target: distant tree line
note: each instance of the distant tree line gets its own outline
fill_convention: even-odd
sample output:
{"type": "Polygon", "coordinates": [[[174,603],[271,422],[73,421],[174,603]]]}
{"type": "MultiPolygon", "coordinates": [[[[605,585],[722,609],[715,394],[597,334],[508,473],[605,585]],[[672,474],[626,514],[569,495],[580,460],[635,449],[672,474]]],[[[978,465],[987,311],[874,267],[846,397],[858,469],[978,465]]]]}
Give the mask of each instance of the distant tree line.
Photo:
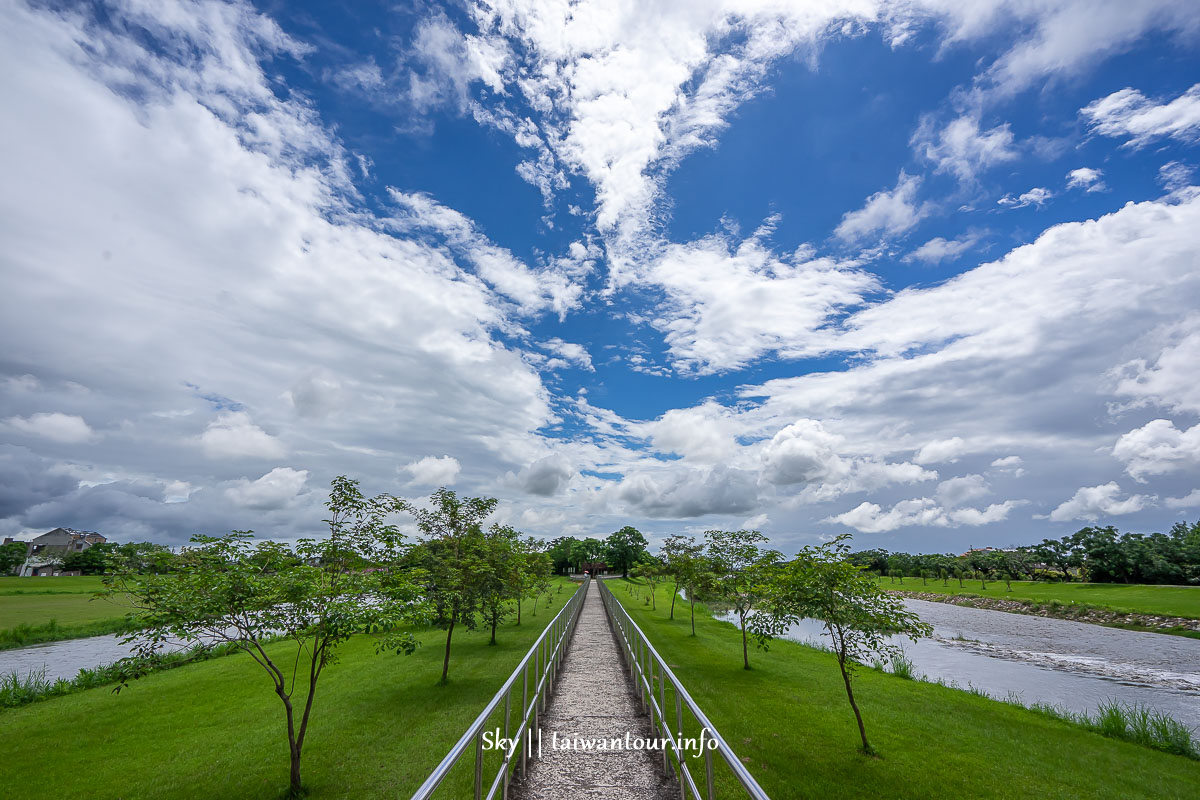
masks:
{"type": "Polygon", "coordinates": [[[560,537],[551,541],[547,550],[557,574],[565,574],[582,571],[588,563],[602,562],[610,569],[619,570],[623,577],[628,577],[631,569],[646,557],[648,544],[644,535],[631,526],[625,526],[603,539],[592,538],[560,537]]]}
{"type": "Polygon", "coordinates": [[[1090,526],[1058,539],[1044,539],[1041,543],[1008,549],[974,550],[962,555],[944,554],[914,554],[875,549],[852,552],[848,557],[850,562],[885,577],[901,581],[905,578],[948,580],[1020,580],[1085,581],[1105,583],[1200,585],[1200,524],[1178,522],[1166,533],[1122,533],[1113,526],[1090,526]]]}

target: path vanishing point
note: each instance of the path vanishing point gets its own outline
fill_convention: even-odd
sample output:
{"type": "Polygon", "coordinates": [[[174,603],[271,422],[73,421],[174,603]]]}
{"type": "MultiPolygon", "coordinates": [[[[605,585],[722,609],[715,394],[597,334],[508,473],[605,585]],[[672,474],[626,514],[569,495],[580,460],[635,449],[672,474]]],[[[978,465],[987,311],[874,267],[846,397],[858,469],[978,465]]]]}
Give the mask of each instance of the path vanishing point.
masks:
{"type": "Polygon", "coordinates": [[[552,736],[592,740],[636,738],[655,739],[648,716],[642,712],[613,630],[608,621],[597,586],[589,585],[578,623],[547,709],[541,718],[542,756],[530,762],[527,776],[513,784],[508,795],[515,800],[680,800],[681,788],[663,772],[660,750],[591,750],[555,749],[550,746],[552,736]]]}

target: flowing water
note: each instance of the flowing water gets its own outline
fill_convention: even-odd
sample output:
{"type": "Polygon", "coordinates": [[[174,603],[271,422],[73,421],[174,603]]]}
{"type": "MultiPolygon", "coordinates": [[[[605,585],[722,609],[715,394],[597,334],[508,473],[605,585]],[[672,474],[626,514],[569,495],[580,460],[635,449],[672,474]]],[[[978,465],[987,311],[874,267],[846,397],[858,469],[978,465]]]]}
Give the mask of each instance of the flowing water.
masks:
{"type": "MultiPolygon", "coordinates": [[[[1015,694],[1025,706],[1040,702],[1079,711],[1094,712],[1100,703],[1110,700],[1138,703],[1166,712],[1193,729],[1200,730],[1200,640],[1161,634],[1138,632],[1083,623],[916,600],[905,600],[906,607],[935,628],[932,637],[918,640],[898,639],[919,677],[982,690],[1001,700],[1015,694]]],[[[830,641],[821,621],[806,620],[788,630],[787,638],[827,647],[830,641]]]]}
{"type": "MultiPolygon", "coordinates": [[[[31,672],[41,672],[44,668],[46,679],[52,681],[58,678],[73,679],[81,668],[91,668],[110,663],[131,655],[132,644],[125,645],[121,643],[123,637],[116,635],[101,636],[47,643],[0,651],[0,676],[14,672],[23,677],[31,672]]],[[[183,649],[187,646],[177,642],[168,644],[162,649],[168,652],[183,649]]]]}

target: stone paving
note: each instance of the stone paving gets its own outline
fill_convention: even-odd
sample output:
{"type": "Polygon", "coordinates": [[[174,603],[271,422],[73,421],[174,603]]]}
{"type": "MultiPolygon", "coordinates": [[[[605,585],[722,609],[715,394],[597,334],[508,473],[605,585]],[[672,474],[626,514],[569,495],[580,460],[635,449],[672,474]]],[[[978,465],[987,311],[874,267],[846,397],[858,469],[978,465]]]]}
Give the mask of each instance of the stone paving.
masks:
{"type": "Polygon", "coordinates": [[[541,717],[542,739],[542,758],[530,762],[527,778],[514,783],[508,795],[515,800],[679,800],[680,788],[662,771],[662,751],[631,750],[583,751],[551,748],[552,733],[562,738],[600,739],[657,738],[633,691],[633,685],[621,657],[620,648],[605,614],[598,586],[592,585],[588,590],[574,636],[545,714],[541,717]]]}

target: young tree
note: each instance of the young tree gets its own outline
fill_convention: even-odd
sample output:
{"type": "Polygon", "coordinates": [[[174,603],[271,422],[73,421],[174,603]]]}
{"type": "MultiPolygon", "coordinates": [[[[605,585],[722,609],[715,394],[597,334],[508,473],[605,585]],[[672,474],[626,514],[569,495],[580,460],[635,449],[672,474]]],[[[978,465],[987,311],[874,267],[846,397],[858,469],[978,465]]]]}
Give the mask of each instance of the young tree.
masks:
{"type": "Polygon", "coordinates": [[[425,538],[414,551],[414,564],[424,569],[426,577],[424,591],[434,610],[434,625],[447,631],[441,683],[447,682],[453,632],[458,625],[473,631],[477,626],[484,586],[490,570],[482,524],[495,508],[497,500],[493,498],[459,498],[455,492],[443,487],[434,492],[430,499],[431,509],[406,506],[416,518],[418,529],[425,538]]]}
{"type": "Polygon", "coordinates": [[[551,564],[544,554],[539,554],[540,557],[535,559],[531,562],[529,575],[531,591],[534,598],[534,603],[532,611],[532,615],[536,617],[537,600],[544,594],[548,596],[551,585],[551,564]]]}
{"type": "Polygon", "coordinates": [[[705,533],[707,553],[711,566],[711,591],[719,599],[731,605],[738,616],[742,635],[744,668],[749,670],[747,638],[747,618],[764,595],[771,572],[781,556],[778,552],[760,547],[768,540],[761,532],[743,530],[730,532],[713,530],[705,533]]]}
{"type": "Polygon", "coordinates": [[[510,614],[512,601],[517,597],[523,574],[524,558],[519,549],[521,545],[519,532],[510,527],[496,524],[491,527],[484,540],[484,556],[488,568],[480,579],[480,599],[482,611],[491,633],[489,645],[495,645],[497,628],[500,622],[510,614]]]}
{"type": "Polygon", "coordinates": [[[538,568],[538,562],[544,562],[548,565],[547,569],[554,569],[555,565],[548,553],[544,551],[544,544],[539,540],[533,537],[528,537],[522,542],[516,544],[517,552],[512,579],[516,602],[517,619],[516,624],[520,625],[522,621],[522,606],[524,598],[530,595],[534,587],[534,574],[538,568]]]}
{"type": "Polygon", "coordinates": [[[656,610],[656,587],[668,577],[666,566],[658,559],[645,555],[642,560],[633,565],[631,572],[633,576],[644,580],[649,587],[650,599],[653,610],[656,610]]]}
{"type": "Polygon", "coordinates": [[[661,557],[666,567],[668,575],[673,579],[674,587],[669,618],[673,620],[674,607],[681,588],[685,588],[696,561],[703,554],[703,544],[696,541],[694,537],[676,534],[667,538],[661,547],[660,552],[661,557]]]}
{"type": "Polygon", "coordinates": [[[136,658],[126,663],[128,680],[143,676],[147,662],[170,640],[188,642],[200,649],[231,643],[249,655],[268,675],[285,711],[290,759],[290,794],[301,795],[301,758],[320,675],[336,660],[336,648],[357,632],[391,631],[380,647],[410,654],[416,648],[415,638],[398,627],[419,620],[424,609],[412,583],[388,568],[400,562],[404,550],[403,535],[385,519],[403,508],[403,502],[386,494],[366,499],[353,481],[341,476],[333,481],[328,507],[330,537],[319,540],[301,539],[294,548],[272,542],[253,543],[251,530],[219,537],[196,536],[177,558],[174,575],[143,574],[135,558],[118,564],[105,580],[108,594],[128,598],[145,629],[124,640],[135,644],[136,658]],[[292,648],[267,646],[276,637],[291,641],[292,648]],[[380,593],[385,578],[391,587],[387,598],[380,593]]]}
{"type": "Polygon", "coordinates": [[[622,578],[628,578],[630,570],[646,552],[647,542],[643,534],[631,526],[625,526],[611,535],[604,541],[606,558],[611,567],[622,570],[622,578]]]}
{"type": "Polygon", "coordinates": [[[852,679],[854,669],[871,655],[885,664],[901,652],[900,646],[887,641],[890,635],[923,636],[933,631],[913,613],[905,610],[902,600],[882,589],[874,579],[846,560],[848,534],[825,544],[802,549],[797,557],[776,570],[764,608],[752,619],[756,636],[774,636],[804,618],[812,617],[823,621],[832,641],[832,649],[838,663],[849,703],[855,715],[864,753],[874,754],[868,741],[862,716],[853,694],[852,679]]]}

